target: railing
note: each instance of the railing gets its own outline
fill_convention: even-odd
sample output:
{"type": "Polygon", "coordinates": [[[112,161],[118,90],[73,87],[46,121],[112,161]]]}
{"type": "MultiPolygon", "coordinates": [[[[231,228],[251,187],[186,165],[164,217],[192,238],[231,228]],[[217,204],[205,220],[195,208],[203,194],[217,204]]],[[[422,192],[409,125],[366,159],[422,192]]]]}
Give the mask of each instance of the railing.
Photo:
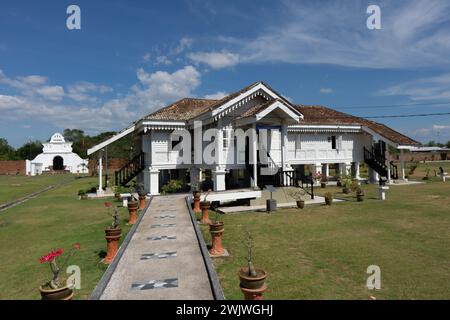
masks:
{"type": "Polygon", "coordinates": [[[364,161],[374,170],[379,174],[384,177],[387,177],[387,171],[386,160],[384,156],[380,155],[376,155],[372,147],[372,151],[371,151],[364,147],[364,161]]]}
{"type": "Polygon", "coordinates": [[[395,162],[391,161],[390,162],[390,168],[391,174],[391,178],[395,180],[398,179],[398,166],[393,163],[395,162]]]}
{"type": "Polygon", "coordinates": [[[115,172],[115,181],[116,185],[124,185],[128,183],[130,181],[139,173],[144,169],[145,165],[145,153],[141,152],[141,153],[137,155],[119,170],[115,172]]]}

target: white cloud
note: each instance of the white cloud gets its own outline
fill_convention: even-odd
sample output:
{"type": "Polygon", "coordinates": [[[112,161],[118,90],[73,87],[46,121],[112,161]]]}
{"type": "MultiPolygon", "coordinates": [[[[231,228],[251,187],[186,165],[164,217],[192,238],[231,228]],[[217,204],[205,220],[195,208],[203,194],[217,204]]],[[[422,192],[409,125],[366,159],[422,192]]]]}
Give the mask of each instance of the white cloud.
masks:
{"type": "Polygon", "coordinates": [[[240,61],[246,63],[258,63],[277,62],[299,64],[329,64],[362,68],[410,68],[450,66],[450,2],[437,0],[431,1],[414,0],[406,2],[381,2],[382,30],[369,30],[366,26],[366,7],[358,2],[310,2],[284,1],[284,10],[280,9],[283,19],[275,19],[276,24],[265,25],[261,23],[259,35],[253,38],[238,38],[222,37],[218,40],[225,39],[224,44],[239,49],[240,61]]]}
{"type": "Polygon", "coordinates": [[[320,91],[320,93],[326,94],[330,94],[334,92],[335,91],[331,88],[322,88],[318,91],[320,91]]]}
{"type": "Polygon", "coordinates": [[[24,88],[25,78],[32,82],[42,84],[37,78],[32,79],[28,77],[13,79],[8,78],[0,70],[0,83],[6,84],[11,87],[18,84],[19,89],[17,94],[0,94],[0,111],[2,119],[14,121],[19,120],[36,120],[51,124],[60,128],[79,128],[91,133],[96,133],[107,130],[119,130],[146,114],[150,113],[167,104],[183,97],[193,96],[193,91],[201,84],[201,76],[194,66],[187,66],[171,73],[163,71],[148,73],[141,69],[137,71],[138,83],[133,86],[127,94],[120,98],[111,99],[105,102],[101,102],[92,94],[99,94],[112,91],[109,87],[86,82],[79,82],[68,86],[68,96],[78,103],[71,104],[69,99],[59,101],[64,92],[62,86],[39,86],[35,88],[31,96],[24,88]]]}
{"type": "Polygon", "coordinates": [[[161,56],[156,57],[155,65],[170,65],[172,63],[168,57],[163,55],[161,56]]]}
{"type": "Polygon", "coordinates": [[[192,46],[193,40],[193,39],[188,37],[184,37],[180,39],[179,43],[173,52],[176,56],[177,55],[188,49],[192,46]]]}
{"type": "Polygon", "coordinates": [[[220,69],[234,66],[239,63],[239,54],[232,53],[225,51],[221,52],[197,52],[188,54],[188,58],[192,60],[193,62],[198,63],[203,63],[209,66],[214,69],[220,69]]]}
{"type": "Polygon", "coordinates": [[[146,52],[142,58],[145,63],[148,63],[149,62],[151,58],[151,54],[147,52],[147,54],[146,52]]]}
{"type": "Polygon", "coordinates": [[[379,95],[388,96],[405,96],[414,101],[429,101],[450,100],[450,73],[437,76],[422,78],[390,86],[379,91],[378,92],[379,95]]]}
{"type": "Polygon", "coordinates": [[[206,99],[219,100],[228,95],[229,94],[223,91],[218,91],[218,92],[206,95],[203,97],[206,99]]]}
{"type": "Polygon", "coordinates": [[[98,85],[93,83],[87,82],[79,82],[75,84],[68,87],[68,96],[72,99],[79,102],[84,101],[88,101],[93,102],[97,101],[97,97],[91,94],[102,94],[114,91],[111,87],[103,85],[98,85]]]}
{"type": "Polygon", "coordinates": [[[64,95],[64,91],[63,87],[59,86],[43,86],[36,89],[36,92],[44,98],[53,101],[59,101],[62,99],[64,95]]]}

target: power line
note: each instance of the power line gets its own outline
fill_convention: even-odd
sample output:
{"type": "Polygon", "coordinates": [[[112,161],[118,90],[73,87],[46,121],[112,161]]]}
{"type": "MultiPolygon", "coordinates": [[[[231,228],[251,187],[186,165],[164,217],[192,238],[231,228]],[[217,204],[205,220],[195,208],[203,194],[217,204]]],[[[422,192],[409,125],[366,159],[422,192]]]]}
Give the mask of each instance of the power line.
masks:
{"type": "Polygon", "coordinates": [[[402,104],[382,105],[370,105],[352,106],[344,107],[346,106],[340,107],[336,107],[336,109],[361,109],[380,108],[386,108],[405,107],[424,106],[431,105],[435,105],[433,106],[440,105],[446,106],[449,105],[450,107],[450,102],[437,102],[433,103],[412,103],[402,104]]]}
{"type": "Polygon", "coordinates": [[[383,118],[399,118],[418,117],[436,116],[443,115],[450,115],[450,112],[445,112],[447,113],[430,113],[418,114],[400,115],[392,115],[374,116],[365,116],[361,118],[364,118],[368,119],[383,118]]]}

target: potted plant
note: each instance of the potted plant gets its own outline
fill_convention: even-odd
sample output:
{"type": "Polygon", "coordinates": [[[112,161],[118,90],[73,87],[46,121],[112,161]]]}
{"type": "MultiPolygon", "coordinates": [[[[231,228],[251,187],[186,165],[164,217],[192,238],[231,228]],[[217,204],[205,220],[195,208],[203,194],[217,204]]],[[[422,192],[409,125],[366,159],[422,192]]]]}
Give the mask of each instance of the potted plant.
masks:
{"type": "Polygon", "coordinates": [[[86,200],[88,198],[87,194],[85,190],[81,190],[81,188],[78,192],[79,199],[82,200],[86,200]]]}
{"type": "Polygon", "coordinates": [[[129,219],[128,223],[129,225],[133,225],[136,223],[137,219],[137,211],[139,207],[139,203],[137,199],[133,196],[131,196],[127,203],[127,205],[129,213],[129,219]]]}
{"type": "Polygon", "coordinates": [[[326,188],[328,180],[327,179],[326,175],[323,175],[321,181],[321,188],[326,188]]]}
{"type": "Polygon", "coordinates": [[[211,189],[209,189],[206,194],[203,200],[202,202],[201,200],[201,206],[202,216],[200,222],[200,223],[205,224],[210,224],[211,222],[209,218],[209,211],[208,211],[211,205],[211,204],[207,199],[208,196],[211,191],[211,189]]]}
{"type": "Polygon", "coordinates": [[[49,263],[50,268],[52,273],[52,279],[39,287],[40,294],[42,300],[71,300],[73,296],[73,288],[76,283],[68,283],[68,281],[63,281],[60,277],[60,271],[65,269],[70,258],[76,251],[80,249],[80,245],[78,243],[72,246],[72,250],[67,256],[61,266],[57,262],[58,258],[64,253],[62,249],[53,250],[48,254],[40,258],[40,264],[49,263]]]}
{"type": "Polygon", "coordinates": [[[210,250],[209,251],[212,256],[223,256],[225,252],[225,251],[222,245],[222,238],[224,231],[224,222],[218,220],[218,215],[220,214],[216,211],[215,213],[215,217],[214,221],[209,224],[209,228],[211,236],[212,241],[212,245],[210,250]]]}
{"type": "Polygon", "coordinates": [[[342,180],[343,193],[348,194],[351,192],[351,189],[353,181],[352,177],[349,175],[345,175],[344,177],[343,175],[341,182],[342,180]]]}
{"type": "Polygon", "coordinates": [[[423,180],[429,180],[430,173],[431,169],[428,167],[426,169],[425,167],[425,172],[426,174],[424,178],[423,176],[423,180]]]}
{"type": "Polygon", "coordinates": [[[342,187],[342,179],[340,174],[337,174],[335,175],[337,183],[336,186],[338,187],[342,187]]]}
{"type": "Polygon", "coordinates": [[[331,192],[327,192],[325,195],[325,203],[327,206],[331,206],[333,201],[333,194],[331,192]]]}
{"type": "Polygon", "coordinates": [[[305,197],[306,193],[305,190],[298,188],[294,188],[296,189],[288,189],[288,194],[291,198],[295,199],[297,206],[299,209],[303,209],[305,205],[305,197]]]}
{"type": "Polygon", "coordinates": [[[262,299],[262,295],[266,288],[265,282],[267,274],[263,269],[255,268],[253,264],[252,245],[253,247],[252,240],[250,234],[248,234],[247,241],[247,267],[241,268],[238,274],[239,276],[241,289],[244,294],[246,300],[258,300],[262,299]]]}
{"type": "Polygon", "coordinates": [[[137,192],[139,199],[139,206],[141,210],[145,208],[145,204],[146,196],[147,192],[146,194],[144,186],[142,183],[137,183],[135,191],[137,192]]]}
{"type": "Polygon", "coordinates": [[[110,208],[112,203],[108,202],[104,202],[104,206],[108,209],[108,213],[112,218],[112,224],[105,229],[105,238],[107,242],[107,254],[103,261],[107,264],[110,264],[113,260],[118,251],[120,238],[121,238],[121,229],[119,223],[119,214],[118,209],[116,206],[112,212],[110,208]]]}
{"type": "Polygon", "coordinates": [[[356,194],[357,200],[358,202],[362,202],[364,200],[364,196],[365,194],[363,189],[361,188],[363,187],[358,186],[358,188],[356,190],[356,194]]]}

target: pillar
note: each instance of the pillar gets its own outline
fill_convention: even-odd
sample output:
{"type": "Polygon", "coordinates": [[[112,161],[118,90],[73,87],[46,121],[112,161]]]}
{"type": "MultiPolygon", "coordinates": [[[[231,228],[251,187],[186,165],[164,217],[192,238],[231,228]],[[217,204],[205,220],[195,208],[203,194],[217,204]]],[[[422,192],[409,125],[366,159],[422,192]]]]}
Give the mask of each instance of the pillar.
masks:
{"type": "Polygon", "coordinates": [[[97,193],[99,194],[103,193],[102,179],[103,173],[103,169],[102,158],[101,153],[99,158],[98,165],[98,176],[99,178],[98,189],[97,193]]]}
{"type": "MultiPolygon", "coordinates": [[[[311,165],[311,171],[313,175],[313,179],[315,174],[321,174],[322,172],[322,165],[321,163],[318,163],[311,165]]],[[[315,180],[315,185],[320,185],[320,180],[315,180]]]]}
{"type": "Polygon", "coordinates": [[[346,175],[350,175],[351,173],[351,168],[352,164],[351,162],[347,162],[343,164],[344,170],[344,174],[346,175]]]}
{"type": "Polygon", "coordinates": [[[378,183],[379,179],[379,176],[377,172],[371,168],[369,166],[369,181],[372,183],[378,183]]]}
{"type": "Polygon", "coordinates": [[[149,168],[149,176],[150,184],[149,182],[150,189],[149,193],[151,194],[149,195],[159,195],[159,170],[154,168],[149,168]]]}
{"type": "Polygon", "coordinates": [[[217,169],[213,171],[212,172],[212,177],[214,185],[214,191],[223,191],[226,189],[225,186],[225,176],[226,172],[225,170],[217,169]]]}
{"type": "Polygon", "coordinates": [[[404,155],[404,151],[402,148],[400,151],[401,168],[401,179],[405,181],[406,180],[405,169],[404,155]]]}
{"type": "Polygon", "coordinates": [[[356,161],[358,162],[354,162],[354,168],[355,176],[354,178],[359,180],[361,179],[360,174],[360,162],[356,161]]]}
{"type": "Polygon", "coordinates": [[[288,164],[287,157],[287,143],[288,145],[287,138],[288,138],[287,133],[287,125],[283,123],[281,129],[281,150],[282,152],[281,156],[282,164],[282,170],[285,170],[288,164]]]}
{"type": "Polygon", "coordinates": [[[256,124],[253,124],[252,129],[252,143],[251,141],[252,146],[251,146],[253,166],[253,180],[252,187],[254,188],[258,188],[257,181],[257,145],[258,145],[256,129],[256,124]]]}

